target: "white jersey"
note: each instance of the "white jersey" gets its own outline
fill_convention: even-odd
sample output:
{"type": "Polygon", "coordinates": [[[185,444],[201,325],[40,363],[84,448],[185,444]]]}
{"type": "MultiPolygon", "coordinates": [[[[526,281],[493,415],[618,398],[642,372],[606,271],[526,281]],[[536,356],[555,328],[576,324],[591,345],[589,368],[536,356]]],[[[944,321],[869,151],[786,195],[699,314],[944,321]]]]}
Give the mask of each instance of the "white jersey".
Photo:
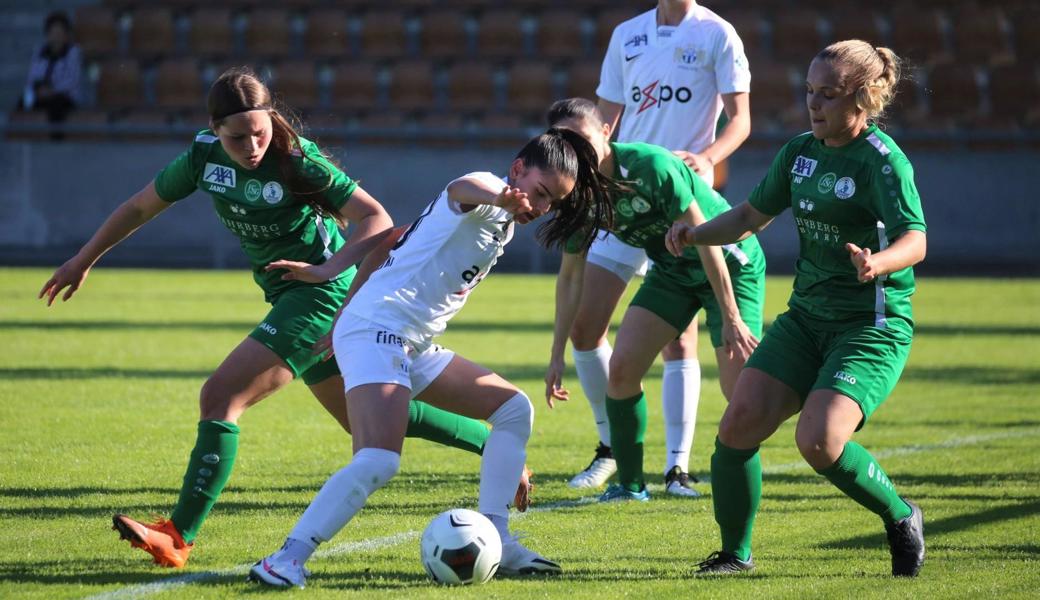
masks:
{"type": "Polygon", "coordinates": [[[750,71],[741,40],[732,26],[709,9],[695,4],[677,27],[657,26],[657,8],[617,25],[613,33],[603,62],[597,95],[605,100],[624,105],[618,137],[619,141],[652,143],[674,150],[701,152],[714,141],[716,124],[722,109],[721,94],[750,92],[750,71]]]}
{"type": "MultiPolygon", "coordinates": [[[[513,215],[501,207],[480,204],[464,213],[459,204],[449,200],[446,188],[422,213],[403,234],[382,266],[374,272],[345,308],[345,312],[374,322],[409,339],[419,350],[444,331],[447,323],[464,305],[470,292],[488,273],[513,235],[513,215]]],[[[488,183],[494,190],[506,187],[507,181],[490,173],[480,172],[466,175],[488,183]]]]}

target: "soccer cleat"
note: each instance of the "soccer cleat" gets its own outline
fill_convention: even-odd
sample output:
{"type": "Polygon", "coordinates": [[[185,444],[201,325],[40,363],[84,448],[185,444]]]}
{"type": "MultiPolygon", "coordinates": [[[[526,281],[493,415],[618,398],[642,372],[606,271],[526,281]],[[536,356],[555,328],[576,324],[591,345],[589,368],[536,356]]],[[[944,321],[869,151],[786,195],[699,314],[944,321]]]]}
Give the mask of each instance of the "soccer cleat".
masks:
{"type": "Polygon", "coordinates": [[[752,570],[756,567],[750,557],[745,561],[741,560],[733,554],[723,551],[715,551],[703,561],[698,564],[698,569],[695,573],[696,576],[732,575],[752,570]]]}
{"type": "Polygon", "coordinates": [[[556,563],[521,545],[515,536],[511,536],[503,541],[501,558],[497,573],[507,575],[534,575],[538,574],[551,575],[562,573],[562,568],[556,563]]]}
{"type": "Polygon", "coordinates": [[[602,486],[617,470],[616,462],[612,454],[611,448],[600,442],[596,449],[594,458],[585,469],[570,480],[569,486],[573,488],[596,488],[602,486]]]}
{"type": "Polygon", "coordinates": [[[649,501],[650,496],[645,484],[640,491],[635,492],[631,491],[619,484],[611,484],[599,498],[600,502],[638,501],[645,502],[649,501]]]}
{"type": "Polygon", "coordinates": [[[514,505],[519,512],[525,512],[531,504],[531,497],[535,487],[531,480],[533,473],[526,465],[524,465],[519,484],[514,499],[514,505]]]}
{"type": "Polygon", "coordinates": [[[264,558],[254,564],[247,575],[247,581],[254,582],[273,587],[293,587],[304,588],[310,572],[296,560],[285,560],[278,557],[278,552],[264,558]]]}
{"type": "Polygon", "coordinates": [[[925,545],[923,527],[923,511],[916,505],[908,500],[903,499],[910,507],[912,511],[911,515],[893,524],[886,524],[886,531],[892,559],[892,576],[917,577],[925,558],[925,545]]]}
{"type": "Polygon", "coordinates": [[[688,473],[683,472],[678,465],[672,467],[665,476],[665,489],[666,493],[676,496],[694,498],[701,496],[700,492],[693,488],[689,484],[691,478],[688,473]]]}
{"type": "Polygon", "coordinates": [[[156,564],[167,567],[180,568],[184,566],[194,545],[186,543],[171,521],[161,518],[157,522],[150,524],[139,522],[125,515],[117,514],[113,518],[113,529],[118,531],[121,539],[129,541],[132,547],[141,549],[150,554],[156,564]]]}

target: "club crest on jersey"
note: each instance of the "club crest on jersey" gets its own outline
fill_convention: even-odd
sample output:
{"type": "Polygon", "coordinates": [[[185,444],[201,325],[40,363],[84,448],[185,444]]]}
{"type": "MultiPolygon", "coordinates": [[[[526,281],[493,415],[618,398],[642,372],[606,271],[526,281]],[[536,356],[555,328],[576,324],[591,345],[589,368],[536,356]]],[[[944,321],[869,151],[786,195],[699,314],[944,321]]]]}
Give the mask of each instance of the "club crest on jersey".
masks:
{"type": "Polygon", "coordinates": [[[635,213],[644,214],[650,211],[651,207],[650,203],[642,197],[637,196],[632,198],[630,204],[632,209],[635,213]]]}
{"type": "Polygon", "coordinates": [[[244,194],[247,201],[253,203],[257,202],[261,198],[263,185],[258,180],[250,179],[246,183],[244,189],[244,194]]]}
{"type": "Polygon", "coordinates": [[[838,180],[834,187],[835,195],[840,199],[849,199],[855,194],[856,186],[854,180],[849,177],[843,177],[838,180]]]}
{"type": "Polygon", "coordinates": [[[807,158],[803,156],[798,155],[795,160],[791,170],[791,173],[797,176],[804,177],[811,177],[817,167],[818,161],[814,159],[807,158]]]}
{"type": "Polygon", "coordinates": [[[236,171],[232,168],[212,163],[206,163],[204,170],[204,174],[203,181],[212,184],[228,188],[232,188],[236,187],[236,171]]]}
{"type": "Polygon", "coordinates": [[[684,47],[675,48],[674,55],[674,60],[682,65],[693,66],[697,61],[697,49],[693,46],[688,46],[684,47]]]}
{"type": "Polygon", "coordinates": [[[262,189],[262,196],[268,204],[276,204],[283,199],[283,190],[280,183],[271,181],[265,184],[262,189]]]}
{"type": "Polygon", "coordinates": [[[634,211],[632,207],[631,200],[627,198],[623,198],[616,204],[615,208],[619,214],[627,218],[634,216],[634,211]]]}
{"type": "Polygon", "coordinates": [[[817,186],[819,193],[824,194],[829,193],[834,188],[837,178],[836,174],[830,172],[821,176],[817,186]]]}

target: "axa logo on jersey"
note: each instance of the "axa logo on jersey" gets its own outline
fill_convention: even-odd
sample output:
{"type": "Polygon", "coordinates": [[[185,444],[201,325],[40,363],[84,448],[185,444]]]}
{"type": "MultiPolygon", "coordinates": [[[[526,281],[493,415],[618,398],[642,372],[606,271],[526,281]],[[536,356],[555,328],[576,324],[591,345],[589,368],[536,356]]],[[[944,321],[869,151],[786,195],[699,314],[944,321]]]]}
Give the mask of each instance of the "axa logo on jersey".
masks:
{"type": "Polygon", "coordinates": [[[798,155],[795,160],[791,170],[791,173],[801,177],[811,177],[819,161],[798,155]]]}
{"type": "Polygon", "coordinates": [[[230,188],[236,188],[236,174],[234,169],[224,166],[211,163],[206,163],[203,171],[204,173],[203,181],[213,184],[230,188]]]}
{"type": "Polygon", "coordinates": [[[657,80],[645,86],[632,86],[631,90],[632,94],[631,100],[636,103],[640,103],[637,114],[655,106],[659,108],[664,104],[669,102],[688,103],[692,98],[692,91],[684,86],[674,88],[666,84],[659,85],[661,81],[657,80]]]}

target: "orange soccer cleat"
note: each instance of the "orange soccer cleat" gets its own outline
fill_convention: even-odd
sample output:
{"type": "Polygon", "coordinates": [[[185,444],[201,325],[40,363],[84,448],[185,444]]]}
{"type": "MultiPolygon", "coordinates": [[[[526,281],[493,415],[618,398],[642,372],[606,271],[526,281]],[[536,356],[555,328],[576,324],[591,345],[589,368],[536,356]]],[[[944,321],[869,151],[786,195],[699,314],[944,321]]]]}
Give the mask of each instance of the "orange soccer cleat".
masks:
{"type": "Polygon", "coordinates": [[[517,491],[514,500],[514,505],[518,511],[522,512],[526,511],[531,504],[531,498],[535,485],[530,481],[534,473],[525,465],[524,465],[517,491]]]}
{"type": "Polygon", "coordinates": [[[129,541],[132,547],[139,548],[150,554],[156,564],[167,567],[180,568],[184,566],[194,545],[186,543],[171,521],[163,518],[152,524],[141,523],[125,515],[117,514],[113,518],[113,529],[118,531],[121,539],[129,541]]]}

